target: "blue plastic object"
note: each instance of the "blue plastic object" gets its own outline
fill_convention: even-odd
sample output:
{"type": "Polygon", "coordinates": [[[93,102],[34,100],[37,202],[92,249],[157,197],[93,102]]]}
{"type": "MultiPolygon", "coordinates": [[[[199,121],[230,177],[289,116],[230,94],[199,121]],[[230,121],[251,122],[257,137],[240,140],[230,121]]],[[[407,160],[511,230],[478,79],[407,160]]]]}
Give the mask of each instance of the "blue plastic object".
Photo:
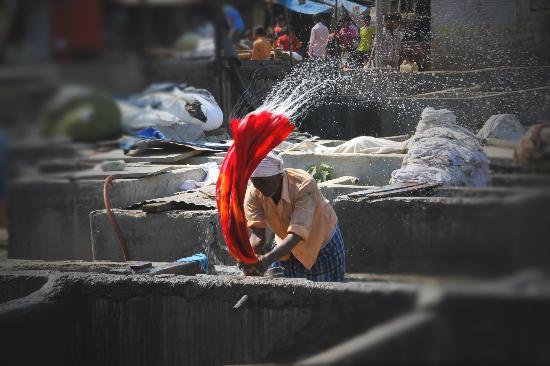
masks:
{"type": "Polygon", "coordinates": [[[191,256],[178,259],[176,262],[181,263],[186,263],[199,262],[199,265],[202,272],[207,273],[208,271],[208,257],[203,253],[198,253],[191,256]]]}

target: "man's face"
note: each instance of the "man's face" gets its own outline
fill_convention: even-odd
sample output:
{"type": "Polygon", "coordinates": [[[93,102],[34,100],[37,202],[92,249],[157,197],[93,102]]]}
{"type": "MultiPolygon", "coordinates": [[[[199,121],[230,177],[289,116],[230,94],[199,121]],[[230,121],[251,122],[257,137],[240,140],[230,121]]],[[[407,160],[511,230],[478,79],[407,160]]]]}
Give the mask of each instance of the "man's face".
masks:
{"type": "Polygon", "coordinates": [[[272,197],[279,193],[281,189],[282,185],[282,173],[277,175],[268,177],[255,177],[251,178],[252,183],[256,189],[257,189],[266,197],[272,197]]]}

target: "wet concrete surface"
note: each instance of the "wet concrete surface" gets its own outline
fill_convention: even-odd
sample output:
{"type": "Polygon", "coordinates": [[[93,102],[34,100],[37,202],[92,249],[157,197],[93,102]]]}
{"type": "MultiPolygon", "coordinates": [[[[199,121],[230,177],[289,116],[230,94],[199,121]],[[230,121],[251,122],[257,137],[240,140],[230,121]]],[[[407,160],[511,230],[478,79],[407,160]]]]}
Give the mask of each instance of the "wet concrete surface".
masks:
{"type": "Polygon", "coordinates": [[[19,298],[5,297],[0,306],[1,341],[5,348],[4,355],[9,364],[62,365],[76,364],[97,365],[101,364],[134,365],[164,364],[211,365],[264,363],[350,364],[419,362],[433,364],[458,361],[497,362],[512,360],[549,361],[550,355],[547,351],[550,292],[548,278],[542,273],[533,271],[493,280],[447,279],[395,276],[364,277],[348,283],[315,283],[305,280],[259,278],[225,275],[169,276],[122,275],[98,273],[43,271],[4,271],[0,272],[0,288],[15,281],[37,291],[19,298]],[[249,299],[238,312],[232,308],[244,295],[249,299]],[[33,352],[23,352],[33,343],[33,352]]]}
{"type": "Polygon", "coordinates": [[[8,356],[20,361],[42,364],[68,356],[68,364],[167,364],[210,365],[292,359],[345,339],[349,335],[392,317],[397,313],[408,310],[414,305],[415,293],[414,286],[408,285],[381,286],[376,284],[319,284],[301,280],[207,276],[186,277],[182,276],[160,277],[72,273],[54,274],[37,270],[16,274],[0,273],[0,282],[9,281],[15,276],[28,281],[35,277],[49,279],[47,298],[32,294],[25,298],[0,304],[0,320],[2,327],[12,337],[1,341],[14,351],[21,339],[49,344],[48,351],[39,356],[11,352],[8,356]],[[244,309],[236,313],[231,309],[244,293],[250,297],[244,309]],[[58,332],[56,328],[43,328],[44,323],[56,318],[64,332],[58,332]],[[27,321],[28,317],[34,318],[33,324],[27,321]],[[346,309],[336,313],[333,309],[346,309]]]}

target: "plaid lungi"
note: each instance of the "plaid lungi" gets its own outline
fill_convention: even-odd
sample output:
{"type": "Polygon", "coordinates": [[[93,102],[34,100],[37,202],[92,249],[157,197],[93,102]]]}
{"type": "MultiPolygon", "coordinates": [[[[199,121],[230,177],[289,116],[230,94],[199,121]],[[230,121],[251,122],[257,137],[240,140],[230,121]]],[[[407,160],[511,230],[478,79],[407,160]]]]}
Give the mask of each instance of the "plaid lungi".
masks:
{"type": "Polygon", "coordinates": [[[340,229],[337,225],[330,240],[321,248],[316,261],[310,271],[290,253],[290,259],[274,262],[270,267],[282,267],[285,277],[292,278],[307,278],[308,280],[322,282],[345,282],[345,257],[344,244],[340,229]]]}

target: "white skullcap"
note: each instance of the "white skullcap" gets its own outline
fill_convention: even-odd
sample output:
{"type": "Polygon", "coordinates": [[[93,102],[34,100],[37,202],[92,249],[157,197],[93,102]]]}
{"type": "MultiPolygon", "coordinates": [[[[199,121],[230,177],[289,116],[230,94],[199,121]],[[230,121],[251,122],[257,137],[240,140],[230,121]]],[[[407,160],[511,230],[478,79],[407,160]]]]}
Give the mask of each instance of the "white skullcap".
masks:
{"type": "Polygon", "coordinates": [[[254,172],[253,172],[251,177],[255,178],[262,177],[268,177],[276,175],[282,173],[284,169],[284,164],[282,158],[270,152],[260,163],[254,172]]]}

